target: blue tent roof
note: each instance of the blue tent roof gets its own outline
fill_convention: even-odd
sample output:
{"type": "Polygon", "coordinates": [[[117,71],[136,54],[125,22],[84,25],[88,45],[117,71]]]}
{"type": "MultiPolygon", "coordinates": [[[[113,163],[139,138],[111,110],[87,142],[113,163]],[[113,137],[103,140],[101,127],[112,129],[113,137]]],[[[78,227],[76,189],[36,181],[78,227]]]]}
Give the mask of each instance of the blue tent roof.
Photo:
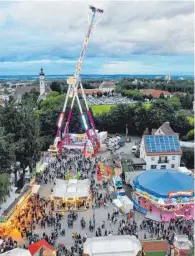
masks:
{"type": "Polygon", "coordinates": [[[181,191],[194,190],[194,181],[192,177],[192,176],[187,175],[187,174],[172,170],[149,170],[151,171],[146,171],[140,175],[136,177],[133,181],[133,185],[138,188],[145,191],[157,196],[167,197],[168,196],[168,192],[174,191],[175,192],[181,191]]]}

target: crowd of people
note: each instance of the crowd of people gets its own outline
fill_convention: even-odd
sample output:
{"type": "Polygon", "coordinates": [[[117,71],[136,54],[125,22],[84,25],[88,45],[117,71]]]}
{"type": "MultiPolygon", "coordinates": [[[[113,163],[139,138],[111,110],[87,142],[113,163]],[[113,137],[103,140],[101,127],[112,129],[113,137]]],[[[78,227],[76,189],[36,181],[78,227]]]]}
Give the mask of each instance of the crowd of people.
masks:
{"type": "MultiPolygon", "coordinates": [[[[116,208],[112,206],[112,197],[109,191],[110,181],[103,182],[97,182],[96,177],[97,163],[109,161],[101,156],[94,159],[86,158],[78,151],[74,151],[62,153],[56,157],[51,159],[46,169],[40,178],[41,186],[50,183],[55,186],[56,178],[64,179],[67,174],[74,176],[79,173],[80,179],[90,179],[91,202],[92,216],[88,219],[79,216],[79,212],[72,210],[63,215],[54,211],[54,203],[50,197],[42,198],[38,195],[29,198],[25,207],[21,209],[12,221],[13,227],[20,231],[22,238],[26,239],[24,249],[30,244],[35,242],[43,238],[50,244],[57,249],[57,255],[61,256],[65,255],[70,256],[79,256],[83,255],[83,245],[88,237],[97,236],[95,237],[114,235],[133,235],[141,239],[155,238],[160,239],[166,239],[172,245],[175,234],[186,234],[191,239],[193,239],[193,222],[180,219],[176,220],[171,220],[170,223],[161,223],[145,219],[139,223],[123,214],[116,208]],[[101,208],[106,208],[107,214],[104,215],[100,225],[97,213],[101,208]],[[72,244],[68,247],[65,243],[67,234],[72,235],[72,244]],[[76,232],[70,232],[76,222],[80,222],[80,229],[76,232]],[[59,238],[64,236],[64,243],[59,242],[59,238]],[[42,233],[37,234],[37,230],[42,230],[42,233]],[[66,221],[67,227],[63,226],[66,221]]],[[[2,240],[0,247],[0,253],[17,247],[17,242],[10,237],[6,240],[2,240]]],[[[117,160],[113,160],[113,164],[117,164],[117,160]]]]}

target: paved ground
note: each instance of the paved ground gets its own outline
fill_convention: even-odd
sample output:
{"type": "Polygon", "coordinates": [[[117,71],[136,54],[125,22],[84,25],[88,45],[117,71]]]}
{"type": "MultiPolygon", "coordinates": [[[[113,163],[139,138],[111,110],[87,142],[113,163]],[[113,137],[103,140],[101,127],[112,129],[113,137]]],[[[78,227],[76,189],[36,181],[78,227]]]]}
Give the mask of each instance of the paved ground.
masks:
{"type": "MultiPolygon", "coordinates": [[[[105,221],[105,228],[108,232],[110,231],[114,233],[112,234],[117,234],[118,230],[118,223],[122,218],[126,218],[124,215],[120,214],[120,218],[119,216],[117,223],[115,225],[110,223],[107,219],[107,217],[108,213],[112,213],[115,207],[112,203],[108,203],[108,207],[106,208],[96,208],[95,211],[96,229],[92,232],[89,231],[89,220],[93,218],[93,210],[91,209],[81,212],[78,213],[78,218],[74,223],[74,224],[73,228],[69,229],[67,223],[67,214],[66,212],[61,222],[62,228],[65,228],[66,232],[66,233],[65,237],[61,236],[60,235],[56,243],[63,243],[69,248],[72,244],[73,240],[72,239],[72,233],[75,232],[80,233],[82,237],[83,236],[87,233],[87,237],[91,237],[95,236],[95,230],[99,227],[101,227],[102,221],[105,221]],[[80,221],[82,217],[86,220],[86,227],[83,229],[81,229],[80,221]]],[[[47,184],[42,187],[40,191],[40,196],[45,196],[49,194],[50,194],[50,189],[52,186],[52,184],[47,184]]],[[[145,219],[143,215],[137,212],[135,212],[135,216],[134,218],[138,225],[141,224],[142,220],[145,219]]],[[[37,227],[35,233],[40,235],[46,230],[39,228],[41,227],[37,227]]],[[[142,239],[144,238],[144,232],[140,230],[139,234],[139,238],[142,239]]],[[[52,228],[47,228],[46,232],[47,232],[48,235],[52,230],[52,228]]]]}
{"type": "MultiPolygon", "coordinates": [[[[56,244],[60,243],[64,243],[68,248],[70,248],[72,244],[72,232],[76,232],[81,234],[81,236],[85,235],[87,233],[87,237],[91,237],[95,236],[95,232],[100,225],[101,227],[102,221],[105,221],[105,229],[106,229],[108,233],[110,231],[114,233],[112,234],[117,234],[118,230],[118,224],[119,220],[126,217],[121,214],[120,215],[116,224],[110,224],[110,223],[107,219],[108,211],[111,215],[115,207],[112,203],[108,203],[108,207],[106,208],[99,208],[95,209],[95,213],[96,227],[94,231],[92,232],[89,231],[89,220],[91,219],[92,221],[93,214],[93,210],[90,208],[89,210],[81,212],[78,213],[78,218],[74,223],[74,225],[72,229],[68,229],[67,220],[67,213],[65,213],[65,215],[61,221],[61,225],[62,229],[65,228],[66,232],[66,236],[60,236],[57,240],[56,244]],[[80,221],[82,217],[86,220],[86,227],[83,229],[81,228],[80,221]]],[[[39,193],[41,197],[49,197],[51,194],[51,188],[53,187],[53,183],[49,183],[41,186],[39,193]]],[[[123,147],[118,150],[119,154],[120,152],[124,152],[126,154],[131,154],[131,149],[132,147],[135,143],[135,141],[138,141],[138,138],[132,138],[132,142],[128,143],[123,147]]],[[[44,231],[45,232],[49,235],[53,229],[53,228],[49,227],[45,229],[41,229],[38,225],[35,230],[34,233],[39,234],[41,237],[44,231]]],[[[138,225],[138,227],[144,217],[143,215],[137,212],[135,212],[134,218],[138,225]]],[[[111,156],[110,151],[105,151],[107,152],[102,152],[97,154],[97,156],[102,156],[106,158],[110,158],[111,156]]],[[[139,239],[143,239],[144,235],[144,231],[140,231],[139,234],[139,239]]],[[[21,243],[19,244],[27,243],[27,241],[25,241],[16,237],[16,239],[21,243]]]]}

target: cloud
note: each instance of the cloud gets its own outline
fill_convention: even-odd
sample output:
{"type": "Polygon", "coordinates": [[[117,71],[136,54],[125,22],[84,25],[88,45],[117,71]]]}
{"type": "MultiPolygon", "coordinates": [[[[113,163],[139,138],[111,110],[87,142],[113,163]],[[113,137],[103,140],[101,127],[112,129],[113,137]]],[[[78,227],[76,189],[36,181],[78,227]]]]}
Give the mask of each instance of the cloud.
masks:
{"type": "Polygon", "coordinates": [[[109,74],[162,74],[176,74],[174,75],[183,74],[193,74],[193,58],[194,57],[185,59],[185,57],[183,56],[179,56],[174,59],[173,56],[163,56],[157,55],[153,57],[145,56],[141,56],[132,58],[132,60],[126,61],[128,60],[119,61],[115,60],[111,60],[103,65],[102,66],[96,73],[109,74]]]}
{"type": "MultiPolygon", "coordinates": [[[[54,60],[42,59],[44,60],[40,60],[24,61],[20,61],[20,64],[23,65],[37,65],[52,64],[63,64],[76,63],[76,61],[72,60],[68,60],[62,59],[54,60]]],[[[16,64],[17,66],[18,62],[10,61],[3,61],[5,62],[0,62],[0,65],[7,65],[7,66],[16,64]]]]}
{"type": "Polygon", "coordinates": [[[194,11],[194,3],[191,1],[56,1],[20,1],[18,2],[11,2],[4,4],[0,3],[0,10],[2,6],[3,11],[0,11],[0,33],[1,37],[0,58],[0,62],[10,61],[15,62],[65,59],[74,60],[78,58],[82,47],[84,37],[87,31],[87,18],[89,11],[88,4],[92,3],[98,7],[104,9],[101,22],[93,30],[87,50],[85,61],[89,60],[93,61],[94,58],[114,59],[127,58],[131,59],[132,55],[138,55],[143,54],[152,55],[193,55],[194,37],[193,17],[194,11]]]}

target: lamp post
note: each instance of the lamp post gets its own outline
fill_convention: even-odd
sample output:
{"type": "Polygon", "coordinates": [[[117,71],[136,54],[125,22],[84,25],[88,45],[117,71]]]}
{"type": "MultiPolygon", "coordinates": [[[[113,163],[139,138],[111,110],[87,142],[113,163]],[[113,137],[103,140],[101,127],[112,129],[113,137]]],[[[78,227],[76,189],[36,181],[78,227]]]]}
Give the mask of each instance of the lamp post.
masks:
{"type": "Polygon", "coordinates": [[[126,138],[128,134],[128,125],[126,123],[126,138]]]}

